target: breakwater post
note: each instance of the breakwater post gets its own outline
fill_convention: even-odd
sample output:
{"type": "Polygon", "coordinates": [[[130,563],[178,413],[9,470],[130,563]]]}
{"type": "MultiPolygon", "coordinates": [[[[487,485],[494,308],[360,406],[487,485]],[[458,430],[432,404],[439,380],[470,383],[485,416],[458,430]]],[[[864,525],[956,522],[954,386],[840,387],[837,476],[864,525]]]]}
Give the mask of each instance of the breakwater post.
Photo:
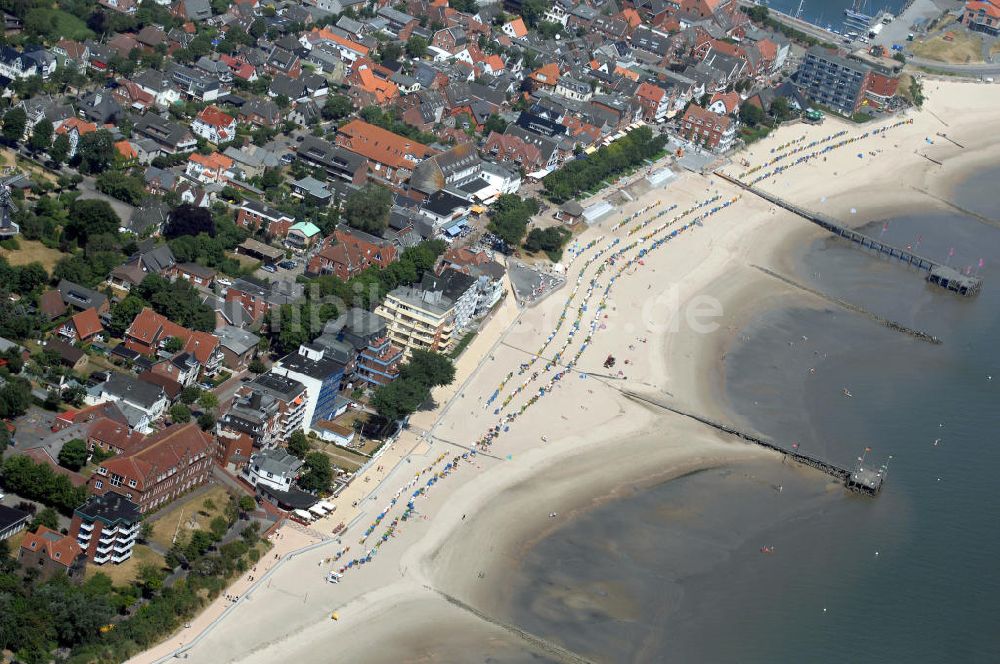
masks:
{"type": "Polygon", "coordinates": [[[925,332],[911,328],[867,310],[863,307],[837,297],[829,295],[800,283],[764,267],[755,265],[758,270],[793,287],[801,290],[848,310],[861,314],[890,329],[912,337],[918,340],[937,345],[943,344],[940,338],[925,332]]]}

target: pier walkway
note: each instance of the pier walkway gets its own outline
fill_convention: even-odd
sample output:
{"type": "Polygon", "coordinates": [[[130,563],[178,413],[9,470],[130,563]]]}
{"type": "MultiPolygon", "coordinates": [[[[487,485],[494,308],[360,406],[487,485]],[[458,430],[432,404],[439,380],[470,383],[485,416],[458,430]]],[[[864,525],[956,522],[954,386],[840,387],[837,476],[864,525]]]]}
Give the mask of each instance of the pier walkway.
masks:
{"type": "Polygon", "coordinates": [[[897,247],[850,228],[827,216],[798,206],[765,191],[755,188],[717,170],[716,175],[740,188],[813,223],[836,235],[881,255],[901,262],[909,266],[928,273],[926,278],[928,282],[964,296],[971,296],[978,293],[982,285],[982,278],[963,274],[955,269],[906,249],[897,247]]]}
{"type": "Polygon", "coordinates": [[[875,470],[864,467],[860,461],[852,470],[806,454],[799,453],[795,445],[790,449],[772,441],[740,430],[728,425],[711,420],[705,417],[681,410],[644,395],[622,388],[623,395],[633,399],[694,420],[717,430],[739,438],[747,442],[775,451],[792,460],[820,471],[842,482],[846,488],[854,492],[875,496],[880,490],[886,473],[884,467],[875,470]]]}

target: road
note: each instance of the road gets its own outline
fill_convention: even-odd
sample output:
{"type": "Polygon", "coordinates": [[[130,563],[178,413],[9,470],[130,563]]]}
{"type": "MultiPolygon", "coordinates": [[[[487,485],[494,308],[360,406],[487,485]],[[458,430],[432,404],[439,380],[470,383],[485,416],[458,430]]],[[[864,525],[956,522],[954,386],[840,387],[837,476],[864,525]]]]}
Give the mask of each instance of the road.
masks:
{"type": "Polygon", "coordinates": [[[956,64],[949,64],[927,59],[914,57],[907,60],[907,64],[923,67],[942,72],[952,73],[957,75],[973,77],[996,77],[1000,78],[1000,63],[956,64]]]}

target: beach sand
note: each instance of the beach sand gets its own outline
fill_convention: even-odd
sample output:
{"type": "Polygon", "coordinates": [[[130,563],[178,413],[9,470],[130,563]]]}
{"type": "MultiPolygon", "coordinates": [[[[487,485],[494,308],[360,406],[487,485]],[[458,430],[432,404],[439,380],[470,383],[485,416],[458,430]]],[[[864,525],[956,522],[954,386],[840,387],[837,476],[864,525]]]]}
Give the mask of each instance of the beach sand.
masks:
{"type": "MultiPolygon", "coordinates": [[[[587,380],[571,373],[510,426],[489,451],[440,480],[417,505],[417,516],[401,524],[370,564],[348,571],[340,585],[325,584],[323,576],[338,565],[323,561],[350,544],[347,560],[374,546],[386,523],[362,544],[363,531],[396,492],[443,453],[453,457],[478,439],[498,418],[483,404],[507,373],[529,360],[556,324],[585,256],[569,268],[567,285],[535,306],[517,311],[510,296],[459,362],[456,383],[435,393],[436,409],[414,415],[410,427],[386,454],[372,483],[357,482],[337,500],[338,512],[313,527],[327,535],[337,522],[350,524],[344,537],[293,557],[259,580],[225,616],[205,631],[221,611],[214,606],[179,635],[132,661],[156,661],[201,634],[184,655],[194,662],[464,661],[470,644],[488,644],[495,661],[564,660],[567,654],[488,617],[508,600],[504,575],[517,567],[519,555],[545,534],[587,509],[641,485],[735,462],[779,457],[725,437],[691,420],[629,399],[622,388],[716,419],[731,421],[720,391],[723,355],[738,339],[736,333],[759,310],[777,304],[826,305],[754,268],[758,265],[788,274],[794,247],[824,236],[818,228],[744,192],[739,201],[645,257],[645,265],[622,275],[608,299],[606,317],[577,368],[592,374],[587,380]],[[711,332],[690,321],[691,312],[714,304],[721,308],[711,332]],[[602,379],[602,361],[613,353],[625,380],[602,379]]],[[[987,161],[1000,125],[1000,87],[929,80],[925,110],[910,112],[913,123],[844,147],[759,185],[796,203],[860,225],[892,210],[943,208],[957,178],[987,161]],[[965,146],[965,150],[935,135],[941,130],[965,146]]],[[[625,216],[657,199],[682,209],[717,192],[725,199],[741,193],[720,178],[686,174],[663,189],[651,191],[620,209],[625,216]]],[[[770,159],[770,149],[804,135],[807,141],[845,129],[853,136],[885,123],[858,127],[830,118],[821,126],[789,125],[737,157],[756,163],[770,159]]],[[[543,374],[510,404],[513,411],[525,403],[550,376],[538,361],[526,375],[513,377],[503,394],[538,371],[543,374]]],[[[614,213],[580,237],[581,244],[605,235],[620,216],[614,213]]],[[[546,358],[565,341],[569,325],[564,325],[547,351],[546,358]]],[[[723,170],[735,176],[745,169],[735,162],[723,170]]],[[[571,355],[582,341],[580,333],[566,352],[571,355]]],[[[628,611],[627,598],[620,598],[620,611],[628,611]]],[[[594,276],[596,262],[583,278],[594,276]]],[[[387,519],[402,512],[398,504],[387,519]]]]}

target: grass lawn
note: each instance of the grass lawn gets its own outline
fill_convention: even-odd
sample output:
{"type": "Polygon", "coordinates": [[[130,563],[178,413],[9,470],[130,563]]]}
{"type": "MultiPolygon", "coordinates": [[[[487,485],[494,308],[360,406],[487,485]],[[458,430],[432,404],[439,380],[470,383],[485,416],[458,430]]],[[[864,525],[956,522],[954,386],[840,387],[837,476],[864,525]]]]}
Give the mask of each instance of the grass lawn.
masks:
{"type": "Polygon", "coordinates": [[[982,38],[964,30],[956,29],[950,33],[953,37],[952,41],[945,40],[943,34],[923,41],[913,42],[911,49],[916,56],[952,64],[960,64],[982,62],[982,38]]]}
{"type": "Polygon", "coordinates": [[[327,443],[319,440],[310,441],[315,450],[325,453],[330,459],[332,464],[341,469],[347,472],[354,472],[369,460],[361,455],[339,447],[331,443],[327,443]]]}
{"type": "Polygon", "coordinates": [[[222,515],[229,500],[229,494],[224,486],[215,486],[206,493],[183,497],[169,506],[165,512],[152,522],[153,528],[151,540],[166,550],[173,545],[175,534],[180,538],[186,533],[196,529],[209,530],[209,523],[216,517],[222,515]],[[204,506],[205,500],[211,500],[214,506],[210,508],[204,506]]]}
{"type": "Polygon", "coordinates": [[[239,262],[241,269],[246,270],[251,268],[255,269],[259,268],[262,263],[255,259],[246,255],[233,252],[226,252],[225,255],[239,262]]]}
{"type": "Polygon", "coordinates": [[[0,255],[8,261],[13,266],[25,265],[32,262],[40,262],[47,272],[51,273],[56,263],[67,255],[57,250],[47,247],[38,241],[28,240],[18,236],[17,241],[20,246],[17,250],[0,249],[0,255]]]}
{"type": "Polygon", "coordinates": [[[117,565],[113,564],[96,565],[89,562],[85,573],[85,579],[89,579],[98,573],[102,573],[110,577],[115,586],[130,585],[136,579],[140,566],[148,563],[162,568],[165,564],[164,558],[145,545],[137,544],[133,549],[132,556],[125,562],[117,565]]]}
{"type": "Polygon", "coordinates": [[[80,18],[65,11],[55,9],[51,12],[55,21],[54,31],[65,38],[79,41],[83,41],[94,36],[94,34],[80,18]]]}

